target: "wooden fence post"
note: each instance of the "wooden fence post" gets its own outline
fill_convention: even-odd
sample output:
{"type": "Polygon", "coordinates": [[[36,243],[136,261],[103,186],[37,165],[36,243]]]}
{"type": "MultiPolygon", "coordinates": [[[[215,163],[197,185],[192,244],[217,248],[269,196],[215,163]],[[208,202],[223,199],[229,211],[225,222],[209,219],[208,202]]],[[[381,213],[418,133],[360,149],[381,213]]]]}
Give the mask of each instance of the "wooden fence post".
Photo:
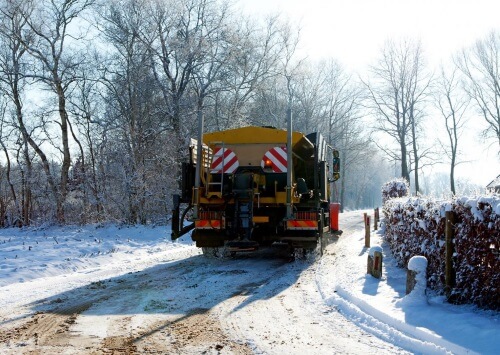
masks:
{"type": "Polygon", "coordinates": [[[378,230],[378,221],[377,214],[378,208],[375,208],[374,211],[374,230],[378,230]]]}
{"type": "Polygon", "coordinates": [[[376,278],[380,279],[382,275],[382,266],[383,260],[382,247],[381,247],[377,245],[371,247],[368,254],[367,267],[367,273],[371,275],[376,278]]]}
{"type": "Polygon", "coordinates": [[[372,275],[373,269],[373,263],[374,259],[370,252],[368,253],[367,262],[367,274],[368,274],[372,275]]]}
{"type": "Polygon", "coordinates": [[[370,247],[370,217],[368,216],[366,216],[365,221],[365,247],[368,248],[370,247]]]}
{"type": "Polygon", "coordinates": [[[445,211],[445,218],[446,222],[445,227],[445,259],[445,292],[447,297],[449,298],[451,294],[452,289],[455,284],[455,271],[453,267],[453,260],[454,248],[453,244],[454,232],[454,225],[455,219],[453,211],[445,211]]]}
{"type": "Polygon", "coordinates": [[[372,275],[376,278],[378,278],[380,279],[382,275],[383,255],[381,251],[376,250],[375,252],[374,250],[374,264],[373,271],[372,275]]]}

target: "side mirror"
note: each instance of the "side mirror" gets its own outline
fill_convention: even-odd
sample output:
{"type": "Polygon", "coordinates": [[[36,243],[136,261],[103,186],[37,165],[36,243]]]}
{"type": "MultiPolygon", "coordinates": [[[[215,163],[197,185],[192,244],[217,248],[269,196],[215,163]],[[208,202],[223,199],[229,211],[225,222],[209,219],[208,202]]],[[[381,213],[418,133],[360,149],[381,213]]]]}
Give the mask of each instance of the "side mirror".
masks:
{"type": "Polygon", "coordinates": [[[333,181],[337,181],[340,177],[340,159],[338,150],[333,150],[333,156],[332,173],[333,181]]]}

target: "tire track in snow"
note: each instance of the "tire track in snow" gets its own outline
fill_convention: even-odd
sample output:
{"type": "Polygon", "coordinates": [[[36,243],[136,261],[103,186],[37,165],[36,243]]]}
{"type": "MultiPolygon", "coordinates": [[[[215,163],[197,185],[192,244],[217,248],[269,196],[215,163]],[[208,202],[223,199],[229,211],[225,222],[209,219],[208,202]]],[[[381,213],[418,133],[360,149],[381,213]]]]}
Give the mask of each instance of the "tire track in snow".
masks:
{"type": "MultiPolygon", "coordinates": [[[[361,299],[357,298],[353,293],[342,287],[335,276],[328,278],[329,283],[325,283],[326,263],[334,263],[340,275],[348,275],[349,271],[342,264],[341,260],[327,256],[319,261],[315,277],[316,286],[325,304],[338,309],[342,315],[365,331],[385,341],[396,344],[413,352],[431,354],[464,353],[468,353],[468,350],[447,341],[424,330],[411,326],[400,320],[391,317],[361,299]],[[329,297],[326,290],[333,288],[333,294],[329,297]]],[[[342,221],[346,227],[342,237],[348,239],[356,233],[363,232],[364,228],[360,211],[347,213],[342,221]]],[[[342,252],[334,247],[328,250],[338,253],[342,252]]]]}

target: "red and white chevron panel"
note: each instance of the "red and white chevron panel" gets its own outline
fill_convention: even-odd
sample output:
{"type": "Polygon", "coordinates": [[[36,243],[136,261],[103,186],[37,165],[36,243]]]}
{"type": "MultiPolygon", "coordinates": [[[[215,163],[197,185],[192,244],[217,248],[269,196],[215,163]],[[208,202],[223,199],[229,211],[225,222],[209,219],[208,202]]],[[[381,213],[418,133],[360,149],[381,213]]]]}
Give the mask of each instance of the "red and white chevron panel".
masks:
{"type": "Polygon", "coordinates": [[[232,173],[239,167],[239,163],[238,159],[236,155],[232,150],[225,148],[218,147],[214,151],[214,155],[212,160],[211,169],[211,173],[232,173]]]}
{"type": "Polygon", "coordinates": [[[286,226],[288,230],[317,230],[318,228],[318,222],[315,220],[287,220],[286,222],[286,226]]]}
{"type": "Polygon", "coordinates": [[[287,152],[286,147],[274,147],[265,153],[263,157],[261,162],[261,166],[263,169],[265,168],[271,167],[273,172],[278,173],[283,173],[287,172],[287,152]]]}

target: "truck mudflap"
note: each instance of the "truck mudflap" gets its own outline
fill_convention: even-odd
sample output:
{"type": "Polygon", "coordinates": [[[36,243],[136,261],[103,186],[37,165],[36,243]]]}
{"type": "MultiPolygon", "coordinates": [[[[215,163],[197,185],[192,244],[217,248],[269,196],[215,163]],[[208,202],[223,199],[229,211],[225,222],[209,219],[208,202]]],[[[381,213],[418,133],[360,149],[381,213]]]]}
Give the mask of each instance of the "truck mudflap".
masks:
{"type": "Polygon", "coordinates": [[[220,232],[219,230],[209,230],[195,229],[192,233],[191,237],[193,241],[195,241],[197,247],[220,247],[224,246],[225,241],[227,237],[224,232],[220,232]]]}

